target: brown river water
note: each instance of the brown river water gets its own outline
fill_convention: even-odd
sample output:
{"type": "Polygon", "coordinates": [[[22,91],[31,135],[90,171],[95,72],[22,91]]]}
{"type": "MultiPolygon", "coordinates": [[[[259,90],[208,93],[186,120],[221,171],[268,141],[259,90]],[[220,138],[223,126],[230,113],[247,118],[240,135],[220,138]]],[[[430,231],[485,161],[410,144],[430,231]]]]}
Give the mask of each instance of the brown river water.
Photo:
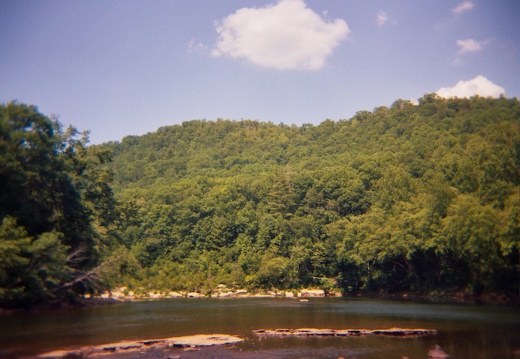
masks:
{"type": "Polygon", "coordinates": [[[387,358],[427,358],[428,349],[437,343],[454,359],[469,358],[473,359],[506,358],[520,359],[520,306],[438,303],[403,300],[350,298],[311,298],[306,302],[291,298],[189,298],[136,302],[129,302],[93,307],[31,313],[15,313],[0,316],[0,358],[20,358],[54,350],[112,343],[127,340],[159,339],[185,335],[218,333],[236,335],[246,340],[234,347],[212,348],[190,352],[174,349],[158,352],[149,352],[147,356],[137,353],[125,357],[192,358],[202,357],[213,358],[350,358],[364,359],[387,358]],[[392,327],[437,329],[438,335],[414,338],[380,337],[258,337],[251,332],[256,329],[294,328],[379,329],[392,327]]]}

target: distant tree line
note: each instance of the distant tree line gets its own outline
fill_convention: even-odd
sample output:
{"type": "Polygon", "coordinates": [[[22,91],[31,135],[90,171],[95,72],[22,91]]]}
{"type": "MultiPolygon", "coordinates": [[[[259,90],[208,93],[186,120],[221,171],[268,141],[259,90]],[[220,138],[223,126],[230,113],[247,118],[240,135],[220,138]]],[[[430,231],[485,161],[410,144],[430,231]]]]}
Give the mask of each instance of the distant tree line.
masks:
{"type": "Polygon", "coordinates": [[[415,292],[517,293],[520,289],[520,107],[517,99],[499,98],[444,99],[428,93],[416,104],[402,100],[368,111],[360,111],[352,119],[297,126],[245,120],[190,121],[141,136],[128,136],[121,141],[88,147],[74,129],[63,132],[56,121],[39,114],[34,107],[12,104],[1,107],[0,217],[3,221],[0,236],[0,299],[4,303],[25,292],[40,293],[33,300],[53,297],[64,291],[79,293],[97,290],[89,281],[79,280],[72,286],[63,286],[92,271],[92,282],[100,286],[126,286],[134,290],[185,290],[211,294],[219,284],[256,291],[270,289],[294,290],[314,286],[351,293],[365,292],[378,293],[415,292]],[[45,275],[38,269],[39,252],[50,265],[45,275]],[[45,130],[36,125],[35,118],[46,124],[45,130]],[[45,255],[49,246],[59,249],[45,255]],[[75,253],[81,253],[81,260],[74,260],[75,253]]]}

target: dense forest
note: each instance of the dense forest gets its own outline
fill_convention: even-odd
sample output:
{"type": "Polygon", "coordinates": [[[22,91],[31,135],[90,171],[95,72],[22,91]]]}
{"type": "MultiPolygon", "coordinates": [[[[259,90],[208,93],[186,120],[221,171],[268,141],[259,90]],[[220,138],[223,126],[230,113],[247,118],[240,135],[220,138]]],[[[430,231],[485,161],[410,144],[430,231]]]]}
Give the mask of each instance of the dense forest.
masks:
{"type": "Polygon", "coordinates": [[[347,293],[441,293],[458,291],[468,293],[520,293],[520,107],[518,99],[498,98],[445,99],[428,93],[417,104],[402,100],[368,111],[359,111],[352,119],[297,126],[246,120],[191,121],[158,129],[155,133],[126,137],[121,141],[92,146],[72,128],[63,131],[57,120],[45,117],[33,107],[13,103],[0,107],[0,219],[0,303],[27,303],[98,291],[106,287],[124,286],[141,292],[181,290],[211,294],[219,284],[253,291],[315,287],[347,293]]]}

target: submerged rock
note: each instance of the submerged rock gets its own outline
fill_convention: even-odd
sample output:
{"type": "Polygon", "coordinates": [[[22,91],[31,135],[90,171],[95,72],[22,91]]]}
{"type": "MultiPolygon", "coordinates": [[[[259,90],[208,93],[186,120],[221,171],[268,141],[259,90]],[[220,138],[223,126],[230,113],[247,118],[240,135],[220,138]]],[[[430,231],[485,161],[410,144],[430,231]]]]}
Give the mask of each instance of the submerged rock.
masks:
{"type": "Polygon", "coordinates": [[[444,351],[439,345],[435,344],[428,352],[428,359],[450,359],[450,355],[449,355],[446,353],[444,351]]]}
{"type": "Polygon", "coordinates": [[[153,349],[162,349],[174,347],[193,348],[208,346],[234,344],[244,341],[238,337],[225,334],[202,334],[196,335],[177,337],[162,339],[152,339],[137,341],[120,342],[95,346],[84,347],[73,350],[62,350],[45,353],[38,356],[38,358],[71,358],[76,357],[80,358],[87,357],[91,355],[117,354],[143,350],[146,355],[146,350],[153,349]]]}
{"type": "Polygon", "coordinates": [[[300,328],[298,329],[263,329],[253,330],[253,333],[258,335],[281,336],[333,336],[337,337],[358,336],[380,335],[381,336],[408,337],[412,337],[432,335],[436,335],[437,331],[434,329],[416,329],[396,328],[371,330],[363,329],[328,329],[306,328],[300,328]]]}
{"type": "Polygon", "coordinates": [[[166,341],[175,346],[189,347],[208,346],[230,344],[235,344],[243,341],[244,340],[238,337],[225,334],[212,334],[208,335],[195,335],[180,337],[166,339],[166,341]]]}

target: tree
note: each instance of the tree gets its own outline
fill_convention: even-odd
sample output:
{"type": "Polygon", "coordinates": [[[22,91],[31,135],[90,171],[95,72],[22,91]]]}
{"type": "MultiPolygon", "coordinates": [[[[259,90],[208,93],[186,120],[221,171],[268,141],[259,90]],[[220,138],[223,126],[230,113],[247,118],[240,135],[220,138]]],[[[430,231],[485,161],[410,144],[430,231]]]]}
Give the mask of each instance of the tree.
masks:
{"type": "Polygon", "coordinates": [[[109,159],[108,155],[87,148],[88,133],[83,133],[81,139],[75,139],[80,133],[71,126],[64,132],[57,119],[51,119],[39,113],[36,107],[12,102],[6,105],[0,105],[0,183],[0,218],[2,222],[2,245],[5,256],[2,272],[5,278],[1,285],[0,305],[25,305],[47,300],[73,298],[74,294],[94,290],[92,279],[97,272],[93,270],[99,263],[100,246],[105,238],[107,225],[114,214],[112,206],[114,202],[109,184],[110,180],[109,170],[102,168],[109,159]]]}
{"type": "Polygon", "coordinates": [[[40,235],[35,239],[28,236],[24,228],[17,225],[15,220],[11,217],[5,217],[0,228],[0,303],[9,307],[14,307],[21,304],[29,305],[54,299],[62,284],[69,280],[72,270],[67,265],[67,247],[61,243],[60,234],[47,232],[40,235]]]}

